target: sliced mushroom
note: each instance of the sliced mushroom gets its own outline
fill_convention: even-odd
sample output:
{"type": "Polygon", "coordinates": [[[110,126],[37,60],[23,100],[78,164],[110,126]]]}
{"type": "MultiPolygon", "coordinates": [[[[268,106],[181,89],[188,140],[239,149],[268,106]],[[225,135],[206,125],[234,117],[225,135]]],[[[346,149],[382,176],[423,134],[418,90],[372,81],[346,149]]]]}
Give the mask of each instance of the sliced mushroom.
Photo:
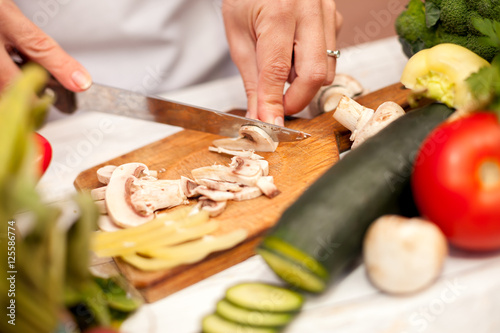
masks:
{"type": "Polygon", "coordinates": [[[97,205],[98,210],[101,215],[105,215],[108,214],[106,205],[105,200],[97,200],[96,202],[95,200],[96,207],[97,205]]]}
{"type": "Polygon", "coordinates": [[[250,150],[264,152],[274,152],[278,146],[278,142],[274,141],[265,131],[260,128],[256,126],[248,125],[243,125],[239,131],[240,137],[236,138],[227,138],[215,140],[212,142],[215,147],[222,148],[230,150],[250,150]]]}
{"type": "Polygon", "coordinates": [[[97,175],[98,180],[103,184],[108,184],[112,174],[116,167],[115,165],[108,165],[98,169],[96,173],[97,175]]]}
{"type": "Polygon", "coordinates": [[[207,187],[209,189],[220,191],[224,191],[237,192],[241,191],[241,186],[238,184],[233,182],[229,182],[221,181],[210,179],[198,179],[197,182],[199,185],[203,185],[207,187]]]}
{"type": "Polygon", "coordinates": [[[155,180],[140,178],[134,178],[130,187],[130,202],[137,213],[143,216],[151,216],[156,210],[174,207],[187,202],[187,198],[181,188],[181,180],[155,180]]]}
{"type": "Polygon", "coordinates": [[[227,201],[215,201],[209,198],[205,197],[200,197],[198,203],[199,210],[200,209],[208,211],[210,217],[215,217],[221,214],[225,209],[227,205],[227,201]]]}
{"type": "Polygon", "coordinates": [[[231,161],[230,167],[232,172],[237,175],[248,177],[252,177],[256,175],[262,176],[263,172],[262,167],[261,160],[255,160],[238,156],[234,156],[231,161]]]}
{"type": "Polygon", "coordinates": [[[194,191],[199,185],[199,184],[192,180],[186,177],[182,176],[181,175],[180,183],[181,189],[186,197],[188,198],[192,198],[198,196],[199,194],[194,191]]]}
{"type": "Polygon", "coordinates": [[[262,176],[268,176],[269,174],[269,162],[266,160],[259,160],[256,162],[259,162],[261,168],[262,174],[262,176]]]}
{"type": "Polygon", "coordinates": [[[272,198],[276,196],[281,193],[278,189],[274,183],[273,178],[272,176],[268,176],[266,177],[262,177],[258,180],[257,185],[257,186],[267,197],[272,198]]]}
{"type": "Polygon", "coordinates": [[[233,169],[230,167],[219,165],[214,165],[212,166],[202,167],[192,170],[191,173],[196,182],[199,182],[200,179],[211,179],[219,181],[230,182],[237,183],[242,185],[255,186],[258,180],[261,176],[261,174],[256,174],[252,176],[244,176],[233,172],[233,169]]]}
{"type": "Polygon", "coordinates": [[[242,187],[241,191],[239,192],[234,193],[234,201],[241,201],[253,199],[258,197],[262,195],[262,192],[260,188],[256,186],[244,186],[246,187],[242,187]]]}
{"type": "Polygon", "coordinates": [[[207,188],[206,186],[200,185],[195,190],[195,192],[202,196],[206,197],[214,201],[224,201],[231,200],[235,197],[233,192],[222,191],[212,190],[207,188]]]}
{"type": "Polygon", "coordinates": [[[101,187],[97,188],[91,190],[90,193],[92,199],[96,201],[105,199],[106,186],[101,187]]]}
{"type": "Polygon", "coordinates": [[[122,230],[122,228],[121,228],[112,221],[109,216],[105,215],[100,215],[97,222],[98,228],[103,231],[110,232],[116,231],[118,230],[122,230]]]}
{"type": "Polygon", "coordinates": [[[130,199],[130,190],[133,182],[143,171],[147,169],[146,165],[139,163],[128,163],[120,166],[115,169],[112,174],[106,191],[105,200],[107,211],[112,221],[120,227],[131,227],[140,225],[149,221],[154,217],[154,215],[144,216],[139,214],[134,208],[130,199]]]}
{"type": "Polygon", "coordinates": [[[247,157],[253,159],[264,159],[263,157],[257,154],[252,150],[234,150],[226,149],[222,147],[217,147],[209,146],[209,151],[216,152],[221,154],[225,154],[235,156],[247,157]]]}

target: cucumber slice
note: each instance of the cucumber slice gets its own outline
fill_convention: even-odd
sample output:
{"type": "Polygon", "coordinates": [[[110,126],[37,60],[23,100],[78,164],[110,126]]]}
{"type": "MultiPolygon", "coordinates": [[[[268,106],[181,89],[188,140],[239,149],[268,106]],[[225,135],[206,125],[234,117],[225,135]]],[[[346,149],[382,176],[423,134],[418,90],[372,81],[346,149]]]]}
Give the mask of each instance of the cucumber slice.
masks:
{"type": "Polygon", "coordinates": [[[276,237],[272,236],[268,236],[262,241],[261,247],[282,254],[283,256],[292,260],[298,264],[300,264],[322,279],[328,280],[329,276],[328,272],[323,265],[313,258],[305,253],[295,248],[289,244],[276,237]]]}
{"type": "Polygon", "coordinates": [[[322,279],[302,266],[294,262],[272,252],[261,248],[256,250],[276,274],[285,281],[306,291],[314,293],[322,292],[326,287],[326,281],[322,279]]]}
{"type": "Polygon", "coordinates": [[[243,283],[229,288],[226,292],[226,299],[236,305],[251,310],[265,311],[272,312],[279,312],[296,311],[300,309],[303,303],[303,297],[299,293],[277,286],[261,283],[243,283]]]}
{"type": "Polygon", "coordinates": [[[222,300],[217,303],[216,310],[217,314],[226,319],[240,324],[261,327],[278,327],[286,325],[293,319],[293,313],[264,312],[266,311],[249,310],[235,305],[226,300],[222,300]]]}
{"type": "Polygon", "coordinates": [[[212,314],[205,317],[202,322],[202,328],[204,333],[276,333],[279,331],[274,328],[256,327],[241,325],[227,320],[223,318],[216,314],[212,314]]]}

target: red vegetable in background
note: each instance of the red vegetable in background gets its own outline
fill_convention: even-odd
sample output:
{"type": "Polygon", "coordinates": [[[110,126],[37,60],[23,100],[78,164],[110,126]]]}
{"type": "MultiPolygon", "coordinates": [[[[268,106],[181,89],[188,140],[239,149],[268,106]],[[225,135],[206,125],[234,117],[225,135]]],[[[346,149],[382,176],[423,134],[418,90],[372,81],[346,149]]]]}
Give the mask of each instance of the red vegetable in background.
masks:
{"type": "Polygon", "coordinates": [[[429,135],[422,145],[417,157],[412,178],[412,187],[417,206],[421,214],[438,225],[452,244],[460,248],[479,251],[500,249],[500,124],[497,117],[493,113],[481,112],[452,122],[442,124],[429,135]]]}
{"type": "Polygon", "coordinates": [[[39,171],[40,171],[40,176],[42,176],[48,167],[50,163],[52,156],[52,149],[50,144],[46,138],[35,132],[35,138],[37,145],[38,153],[35,162],[39,171]]]}

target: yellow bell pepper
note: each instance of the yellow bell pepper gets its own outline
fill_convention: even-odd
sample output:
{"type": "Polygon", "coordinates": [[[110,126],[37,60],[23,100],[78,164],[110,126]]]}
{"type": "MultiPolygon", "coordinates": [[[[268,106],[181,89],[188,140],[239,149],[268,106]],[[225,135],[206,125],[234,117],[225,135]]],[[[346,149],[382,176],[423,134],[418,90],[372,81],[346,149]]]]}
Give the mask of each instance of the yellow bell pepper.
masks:
{"type": "Polygon", "coordinates": [[[440,101],[451,107],[460,108],[473,104],[475,100],[466,81],[469,76],[485,66],[490,66],[489,62],[468,49],[459,45],[448,43],[443,43],[428,49],[421,50],[410,58],[403,71],[401,78],[401,83],[407,88],[412,89],[417,96],[422,96],[440,101]]]}

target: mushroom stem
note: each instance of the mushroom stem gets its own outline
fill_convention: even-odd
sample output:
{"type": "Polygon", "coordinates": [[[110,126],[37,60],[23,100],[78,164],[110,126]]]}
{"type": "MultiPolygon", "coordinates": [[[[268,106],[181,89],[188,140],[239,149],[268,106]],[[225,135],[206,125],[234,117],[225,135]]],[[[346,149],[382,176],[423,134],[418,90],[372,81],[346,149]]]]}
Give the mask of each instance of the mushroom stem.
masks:
{"type": "Polygon", "coordinates": [[[352,132],[350,139],[353,143],[351,148],[355,148],[365,141],[365,140],[379,132],[379,131],[397,118],[405,114],[405,112],[399,104],[389,101],[383,103],[378,107],[376,111],[365,107],[353,100],[345,96],[341,100],[333,116],[338,122],[352,132]]]}
{"type": "Polygon", "coordinates": [[[355,148],[365,141],[365,140],[374,135],[387,126],[391,122],[405,114],[405,112],[400,105],[391,101],[388,101],[381,104],[377,109],[371,118],[364,125],[360,125],[359,129],[357,126],[352,148],[355,148]]]}
{"type": "Polygon", "coordinates": [[[367,108],[361,105],[352,99],[346,96],[344,96],[340,99],[339,104],[334,113],[333,116],[337,121],[345,127],[352,132],[356,129],[358,121],[363,113],[367,108]]]}

